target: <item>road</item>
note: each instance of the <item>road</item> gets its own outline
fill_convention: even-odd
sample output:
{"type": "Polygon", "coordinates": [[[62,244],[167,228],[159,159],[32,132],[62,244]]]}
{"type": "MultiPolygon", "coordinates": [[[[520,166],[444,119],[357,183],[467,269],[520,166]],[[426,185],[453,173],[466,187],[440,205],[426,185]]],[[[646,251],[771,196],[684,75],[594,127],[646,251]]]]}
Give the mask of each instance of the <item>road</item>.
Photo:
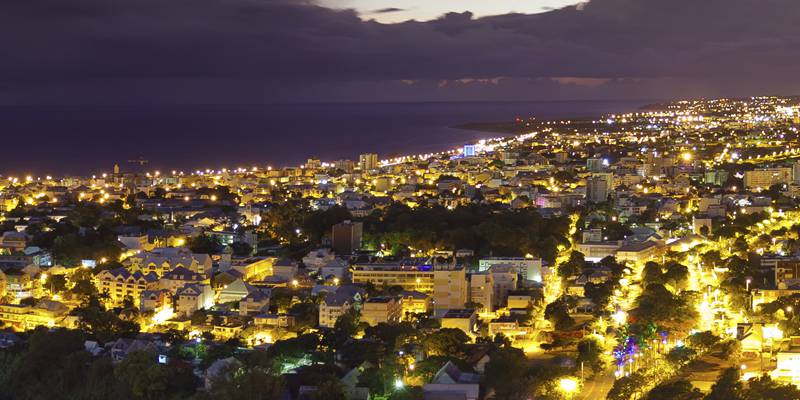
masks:
{"type": "Polygon", "coordinates": [[[583,400],[600,400],[605,399],[613,385],[615,380],[613,372],[607,371],[601,375],[597,375],[591,379],[587,379],[584,383],[584,385],[576,399],[583,400]]]}

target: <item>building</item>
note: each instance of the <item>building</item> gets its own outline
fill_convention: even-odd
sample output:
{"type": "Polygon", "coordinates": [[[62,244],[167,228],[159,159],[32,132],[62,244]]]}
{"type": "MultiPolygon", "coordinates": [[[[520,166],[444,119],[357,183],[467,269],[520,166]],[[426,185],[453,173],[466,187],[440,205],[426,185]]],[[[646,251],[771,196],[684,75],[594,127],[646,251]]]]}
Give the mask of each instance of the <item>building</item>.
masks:
{"type": "Polygon", "coordinates": [[[613,176],[610,174],[594,174],[586,179],[586,198],[589,202],[598,203],[603,203],[607,201],[610,193],[613,181],[613,176]]]}
{"type": "Polygon", "coordinates": [[[519,336],[527,334],[527,330],[519,326],[516,319],[510,316],[504,316],[491,320],[488,325],[488,331],[489,337],[494,338],[497,334],[501,334],[513,340],[519,336]]]}
{"type": "Polygon", "coordinates": [[[123,262],[132,271],[141,271],[146,274],[152,272],[159,276],[161,276],[174,269],[179,267],[183,267],[193,272],[207,276],[210,276],[213,264],[210,256],[206,254],[195,254],[186,248],[158,248],[148,252],[143,252],[130,257],[123,262]]]}
{"type": "Polygon", "coordinates": [[[272,276],[278,277],[282,278],[287,281],[294,279],[298,272],[298,263],[290,259],[284,258],[274,262],[272,266],[272,276]]]}
{"type": "Polygon", "coordinates": [[[490,270],[493,277],[494,287],[494,298],[495,306],[502,306],[506,304],[506,300],[509,292],[516,290],[518,286],[518,274],[516,268],[514,267],[503,265],[495,265],[490,270]]]}
{"type": "Polygon", "coordinates": [[[792,182],[793,174],[793,168],[787,167],[780,167],[776,168],[765,168],[746,171],[744,173],[743,181],[746,188],[751,189],[756,188],[767,189],[773,185],[778,184],[787,184],[792,182]]]}
{"type": "Polygon", "coordinates": [[[632,243],[624,245],[618,249],[615,256],[617,261],[621,262],[628,261],[636,263],[643,263],[647,261],[652,260],[660,256],[667,249],[659,243],[651,241],[644,241],[646,242],[632,243]]]}
{"type": "Polygon", "coordinates": [[[142,293],[146,290],[151,289],[155,289],[158,283],[158,276],[153,272],[145,273],[138,271],[132,273],[123,267],[117,269],[102,271],[95,278],[95,285],[100,293],[108,292],[110,301],[115,304],[121,304],[127,298],[133,300],[135,304],[139,302],[142,293]]]}
{"type": "Polygon", "coordinates": [[[306,269],[310,271],[319,271],[323,267],[336,259],[336,255],[331,249],[325,248],[320,249],[312,250],[307,255],[302,258],[302,262],[306,269]]]}
{"type": "Polygon", "coordinates": [[[353,298],[342,293],[329,293],[321,303],[319,309],[319,326],[323,328],[333,328],[339,317],[351,309],[353,305],[353,298]]]}
{"type": "Polygon", "coordinates": [[[69,308],[63,304],[55,301],[41,300],[35,306],[4,304],[0,304],[0,321],[5,325],[19,331],[24,331],[33,329],[39,326],[53,327],[57,326],[68,327],[73,327],[75,320],[68,316],[69,308]]]}
{"type": "MultiPolygon", "coordinates": [[[[800,284],[800,259],[787,257],[775,260],[773,267],[775,271],[775,285],[780,289],[784,289],[800,284]]],[[[763,260],[761,265],[764,265],[763,260]]]]}
{"type": "Polygon", "coordinates": [[[25,233],[21,232],[12,231],[4,232],[0,238],[0,249],[4,249],[8,250],[12,252],[22,252],[27,246],[27,237],[25,233]]]}
{"type": "Polygon", "coordinates": [[[373,326],[382,323],[396,323],[401,320],[403,313],[402,301],[401,297],[387,296],[368,298],[363,304],[361,311],[361,321],[373,326]]]}
{"type": "Polygon", "coordinates": [[[463,372],[454,364],[449,360],[436,374],[430,383],[423,385],[423,395],[425,399],[438,399],[478,400],[480,397],[480,375],[473,373],[463,372]]]}
{"type": "Polygon", "coordinates": [[[359,157],[359,167],[362,172],[365,172],[377,169],[378,165],[378,155],[373,153],[369,153],[365,154],[361,154],[359,157]]]}
{"type": "Polygon", "coordinates": [[[507,296],[507,308],[512,309],[526,309],[533,303],[534,299],[530,292],[526,291],[510,291],[507,296]]]}
{"type": "Polygon", "coordinates": [[[256,290],[256,288],[240,279],[237,279],[232,282],[222,287],[217,296],[217,302],[222,304],[232,302],[236,302],[241,300],[247,296],[252,292],[256,290]]]}
{"type": "Polygon", "coordinates": [[[214,294],[211,285],[190,283],[181,288],[177,291],[175,303],[175,312],[180,315],[186,316],[190,316],[196,311],[202,309],[210,309],[214,304],[214,294]]]}
{"type": "Polygon", "coordinates": [[[463,308],[467,301],[468,291],[468,283],[466,279],[466,272],[464,268],[459,266],[445,266],[437,267],[433,271],[434,276],[433,299],[434,311],[442,311],[452,309],[463,308]]]}
{"type": "Polygon", "coordinates": [[[171,306],[172,302],[172,292],[168,290],[144,290],[140,296],[139,307],[141,312],[153,311],[157,309],[162,309],[171,306]]]}
{"type": "Polygon", "coordinates": [[[271,290],[269,289],[259,289],[257,288],[239,301],[239,307],[240,315],[245,316],[252,315],[256,315],[268,312],[270,302],[271,290]]]}
{"type": "Polygon", "coordinates": [[[117,239],[127,250],[132,251],[137,251],[148,250],[152,247],[149,243],[148,235],[144,234],[145,235],[118,235],[117,239]]]}
{"type": "Polygon", "coordinates": [[[468,144],[463,146],[463,156],[466,157],[472,157],[476,156],[476,149],[475,145],[468,144]]]}
{"type": "Polygon", "coordinates": [[[592,172],[600,172],[604,170],[609,166],[609,162],[607,159],[597,158],[588,158],[586,162],[586,167],[587,171],[592,172]]]}
{"type": "Polygon", "coordinates": [[[363,225],[361,222],[354,222],[347,220],[341,223],[334,225],[332,229],[332,246],[335,252],[342,255],[349,255],[361,248],[363,225]]]}
{"type": "Polygon", "coordinates": [[[34,297],[36,287],[36,281],[30,273],[23,269],[10,269],[5,272],[3,278],[4,278],[5,292],[12,297],[12,302],[16,303],[25,298],[34,297]]]}
{"type": "Polygon", "coordinates": [[[773,379],[787,384],[800,385],[800,336],[791,336],[780,351],[776,353],[776,368],[770,374],[773,379]]]}
{"type": "Polygon", "coordinates": [[[160,289],[164,289],[174,293],[180,288],[184,286],[188,283],[203,283],[208,284],[210,280],[203,275],[189,270],[181,266],[174,269],[162,275],[158,282],[158,286],[160,289]]]}
{"type": "Polygon", "coordinates": [[[273,274],[273,266],[278,259],[274,257],[249,257],[245,258],[232,260],[229,268],[241,272],[242,278],[246,281],[262,280],[264,278],[273,274]]]}
{"type": "Polygon", "coordinates": [[[495,265],[507,265],[517,268],[523,279],[531,281],[542,282],[542,262],[541,258],[531,257],[494,257],[492,258],[484,258],[479,261],[479,271],[484,271],[488,270],[495,265]]]}
{"type": "Polygon", "coordinates": [[[577,245],[577,251],[583,253],[587,261],[596,262],[601,260],[606,257],[615,255],[617,251],[622,245],[624,241],[593,241],[591,242],[585,242],[577,245]]]}
{"type": "Polygon", "coordinates": [[[396,263],[387,263],[385,264],[362,264],[354,265],[352,272],[352,282],[355,284],[372,284],[378,287],[387,286],[399,286],[408,291],[417,291],[425,293],[431,293],[434,288],[434,274],[432,265],[423,265],[396,263]]]}
{"type": "Polygon", "coordinates": [[[475,310],[461,308],[463,309],[451,309],[446,311],[441,318],[441,328],[449,328],[460,329],[468,335],[473,336],[477,328],[477,314],[475,310]]]}
{"type": "Polygon", "coordinates": [[[482,312],[490,312],[494,310],[494,301],[493,297],[494,289],[493,275],[487,272],[483,272],[470,275],[469,300],[472,303],[482,304],[482,308],[477,311],[482,312]]]}
{"type": "Polygon", "coordinates": [[[403,291],[400,295],[402,299],[403,314],[407,316],[410,314],[423,314],[427,313],[431,310],[432,300],[428,294],[416,291],[403,291]]]}

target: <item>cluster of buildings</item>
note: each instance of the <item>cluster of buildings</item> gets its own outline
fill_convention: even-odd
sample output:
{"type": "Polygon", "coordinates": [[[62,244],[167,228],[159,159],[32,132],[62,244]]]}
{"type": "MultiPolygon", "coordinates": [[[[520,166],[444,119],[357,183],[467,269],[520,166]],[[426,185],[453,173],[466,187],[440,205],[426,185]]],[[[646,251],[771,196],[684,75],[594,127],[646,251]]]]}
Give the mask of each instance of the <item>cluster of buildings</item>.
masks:
{"type": "MultiPolygon", "coordinates": [[[[301,166],[276,168],[270,166],[190,171],[122,172],[116,165],[111,173],[82,177],[1,177],[0,182],[0,321],[20,331],[40,325],[74,327],[78,322],[70,311],[80,305],[47,285],[52,275],[72,276],[77,269],[92,269],[114,260],[114,266],[92,274],[92,283],[108,307],[135,307],[146,316],[144,330],[175,329],[210,333],[220,338],[245,337],[254,345],[274,340],[306,316],[293,314],[291,307],[316,295],[316,329],[332,329],[343,315],[357,310],[361,322],[371,325],[411,320],[419,314],[432,315],[445,327],[461,329],[471,337],[503,335],[522,345],[536,340],[536,328],[521,322],[546,286],[556,280],[555,262],[547,262],[538,257],[478,254],[469,249],[422,250],[410,258],[383,257],[381,249],[366,248],[363,218],[391,204],[453,208],[472,203],[496,204],[509,209],[534,208],[545,217],[579,215],[569,249],[555,249],[561,258],[567,250],[581,252],[589,266],[564,280],[563,292],[581,298],[580,309],[592,311],[593,304],[584,298],[586,284],[607,282],[613,272],[599,261],[611,257],[618,263],[640,267],[649,261],[665,262],[671,253],[684,252],[750,215],[781,215],[796,209],[800,192],[800,106],[795,98],[759,97],[751,99],[686,101],[594,120],[521,121],[529,134],[488,139],[445,152],[381,159],[375,154],[361,154],[357,160],[323,161],[311,158],[301,166]],[[34,245],[35,236],[84,205],[97,206],[111,214],[113,207],[136,211],[139,223],[114,226],[119,260],[86,259],[60,265],[51,249],[34,245]],[[351,218],[333,225],[317,248],[294,260],[277,256],[291,239],[264,228],[264,220],[277,201],[300,198],[313,210],[345,207],[351,218]],[[192,252],[189,245],[202,234],[223,246],[220,252],[192,252]],[[289,300],[275,300],[281,292],[293,293],[289,300]]],[[[768,241],[748,240],[744,245],[759,255],[765,278],[753,284],[753,307],[800,292],[800,247],[785,236],[768,241]]],[[[436,374],[441,384],[476,381],[449,366],[436,374]]],[[[95,231],[93,226],[80,226],[79,238],[95,231]]],[[[292,234],[302,239],[305,233],[298,227],[292,234]]]]}

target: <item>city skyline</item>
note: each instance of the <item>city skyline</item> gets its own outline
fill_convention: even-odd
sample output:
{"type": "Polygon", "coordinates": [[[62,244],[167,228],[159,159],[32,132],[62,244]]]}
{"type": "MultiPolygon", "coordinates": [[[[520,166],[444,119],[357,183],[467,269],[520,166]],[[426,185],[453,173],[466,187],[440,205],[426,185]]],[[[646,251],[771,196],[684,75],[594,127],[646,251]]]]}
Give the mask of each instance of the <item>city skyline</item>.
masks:
{"type": "Polygon", "coordinates": [[[792,0],[0,0],[0,361],[0,400],[800,400],[800,79],[800,1],[792,0]]]}

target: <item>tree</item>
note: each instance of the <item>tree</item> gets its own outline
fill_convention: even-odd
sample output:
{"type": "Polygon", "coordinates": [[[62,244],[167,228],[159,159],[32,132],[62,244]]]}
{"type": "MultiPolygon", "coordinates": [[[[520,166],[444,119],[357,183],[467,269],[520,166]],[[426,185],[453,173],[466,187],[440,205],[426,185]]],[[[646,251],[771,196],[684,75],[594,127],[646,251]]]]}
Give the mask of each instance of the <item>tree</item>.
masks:
{"type": "Polygon", "coordinates": [[[684,295],[679,297],[673,294],[662,285],[658,284],[649,284],[637,299],[637,308],[630,313],[634,316],[636,324],[643,326],[653,324],[662,328],[676,332],[684,332],[689,330],[693,326],[697,316],[697,310],[691,305],[690,298],[684,295]]]}
{"type": "Polygon", "coordinates": [[[302,400],[347,400],[342,384],[334,377],[329,378],[320,383],[316,391],[314,391],[305,395],[300,398],[302,400]]]}
{"type": "Polygon", "coordinates": [[[453,328],[443,328],[426,336],[422,340],[423,349],[428,356],[459,356],[463,354],[464,345],[471,340],[464,332],[459,329],[453,328]]]}
{"type": "Polygon", "coordinates": [[[584,287],[584,293],[585,297],[591,300],[600,309],[604,309],[608,303],[613,293],[616,283],[612,280],[607,280],[606,282],[600,283],[587,282],[584,287]]]}
{"type": "Polygon", "coordinates": [[[641,392],[642,388],[648,383],[641,374],[635,373],[628,376],[624,376],[616,380],[613,385],[606,398],[609,400],[630,400],[633,395],[641,392]]]}
{"type": "Polygon", "coordinates": [[[667,269],[663,276],[664,282],[670,285],[677,290],[681,290],[686,288],[688,283],[689,273],[688,269],[686,266],[676,263],[670,263],[667,267],[667,269]]]}
{"type": "Polygon", "coordinates": [[[569,314],[569,306],[565,298],[562,297],[551,303],[546,306],[544,314],[545,319],[551,322],[556,330],[567,330],[571,328],[575,325],[575,321],[569,314]]]}
{"type": "Polygon", "coordinates": [[[233,255],[242,257],[249,256],[253,253],[253,249],[251,245],[243,242],[235,242],[229,245],[233,251],[233,255]]]}
{"type": "Polygon", "coordinates": [[[95,296],[90,296],[85,304],[73,310],[74,314],[80,317],[80,326],[82,330],[89,332],[99,340],[105,342],[124,336],[130,336],[139,332],[140,327],[136,323],[121,319],[116,313],[105,310],[100,304],[99,299],[95,296]]]}
{"type": "Polygon", "coordinates": [[[280,398],[284,385],[283,377],[271,375],[266,369],[260,367],[244,368],[239,368],[235,371],[228,371],[228,373],[222,373],[212,380],[211,390],[209,392],[209,397],[213,400],[270,400],[280,398]]]}
{"type": "Polygon", "coordinates": [[[45,283],[45,288],[49,290],[52,294],[61,293],[66,291],[67,281],[66,277],[63,275],[52,274],[47,276],[45,283]]]}
{"type": "Polygon", "coordinates": [[[694,349],[684,346],[678,346],[671,349],[667,355],[666,358],[668,361],[679,366],[683,365],[694,359],[697,353],[694,349]]]}
{"type": "Polygon", "coordinates": [[[359,327],[360,314],[355,308],[351,308],[339,316],[334,325],[334,330],[339,332],[348,337],[351,337],[358,333],[359,327]]]}
{"type": "Polygon", "coordinates": [[[500,400],[516,400],[526,399],[530,396],[531,388],[527,378],[528,362],[524,354],[521,350],[514,348],[503,348],[496,351],[490,355],[490,359],[485,368],[485,373],[483,379],[484,385],[490,390],[494,390],[494,398],[500,400]]]}
{"type": "Polygon", "coordinates": [[[745,398],[749,400],[772,400],[795,399],[800,399],[800,389],[791,384],[783,384],[775,381],[767,375],[760,376],[762,377],[753,378],[748,381],[748,386],[745,392],[745,398]]]}
{"type": "Polygon", "coordinates": [[[645,398],[645,400],[699,400],[703,398],[703,394],[698,389],[694,388],[690,382],[686,380],[677,380],[670,382],[664,383],[657,386],[652,389],[645,398]]]}
{"type": "Polygon", "coordinates": [[[741,356],[741,343],[738,339],[730,338],[720,342],[720,353],[723,359],[727,359],[738,360],[741,356]]]}
{"type": "Polygon", "coordinates": [[[314,303],[310,301],[304,301],[290,306],[288,310],[289,314],[295,317],[295,321],[294,330],[298,331],[303,329],[315,327],[318,323],[319,312],[318,311],[318,306],[314,303]]]}
{"type": "Polygon", "coordinates": [[[601,371],[604,367],[604,362],[602,359],[602,349],[598,341],[594,338],[589,337],[581,340],[577,345],[578,355],[576,362],[579,363],[584,363],[596,372],[601,371]]]}
{"type": "Polygon", "coordinates": [[[206,234],[203,234],[191,239],[189,245],[190,250],[194,253],[205,254],[217,254],[221,253],[223,249],[222,245],[217,237],[213,237],[206,234]]]}
{"type": "Polygon", "coordinates": [[[165,397],[169,378],[169,374],[165,366],[160,364],[156,361],[157,356],[154,352],[142,351],[138,351],[129,354],[120,365],[115,368],[114,373],[115,377],[127,386],[134,398],[141,399],[160,399],[165,397]]]}
{"type": "Polygon", "coordinates": [[[705,331],[703,332],[699,332],[689,336],[687,339],[687,343],[694,348],[698,350],[698,352],[704,352],[709,350],[713,346],[717,344],[720,340],[720,338],[709,331],[705,331]]]}
{"type": "Polygon", "coordinates": [[[712,385],[711,390],[704,400],[736,400],[743,399],[743,386],[740,380],[740,373],[738,368],[728,368],[723,371],[714,385],[712,385]]]}
{"type": "Polygon", "coordinates": [[[642,272],[642,282],[645,286],[649,284],[654,283],[663,284],[664,282],[661,266],[657,263],[652,261],[648,261],[645,265],[642,272]]]}
{"type": "Polygon", "coordinates": [[[581,252],[575,251],[573,250],[570,254],[568,261],[562,264],[558,268],[558,272],[561,277],[566,279],[567,278],[580,274],[585,266],[586,262],[584,256],[581,252]]]}

